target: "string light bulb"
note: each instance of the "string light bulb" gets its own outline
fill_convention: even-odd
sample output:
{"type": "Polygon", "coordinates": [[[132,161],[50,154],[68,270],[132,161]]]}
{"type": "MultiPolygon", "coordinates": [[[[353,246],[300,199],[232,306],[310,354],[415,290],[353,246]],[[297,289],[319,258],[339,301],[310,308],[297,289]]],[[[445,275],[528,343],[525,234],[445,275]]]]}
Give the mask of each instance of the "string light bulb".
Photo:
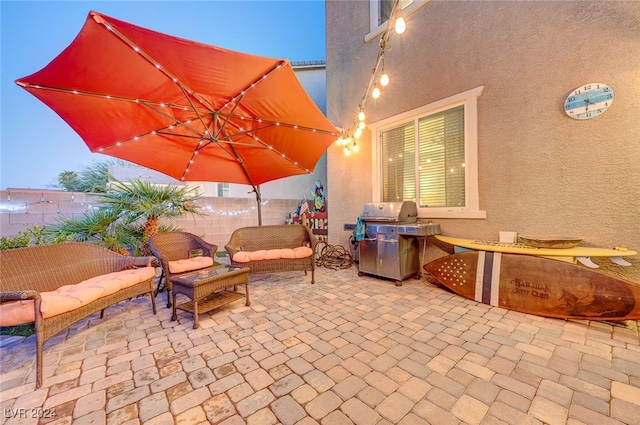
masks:
{"type": "Polygon", "coordinates": [[[383,69],[382,74],[380,78],[380,85],[384,87],[386,87],[389,83],[390,80],[387,72],[386,69],[383,69]]]}
{"type": "Polygon", "coordinates": [[[358,152],[359,151],[359,147],[357,143],[354,141],[353,147],[353,151],[356,152],[358,152]]]}
{"type": "Polygon", "coordinates": [[[357,127],[354,132],[354,138],[361,138],[359,137],[363,134],[362,133],[363,128],[362,130],[360,127],[357,127]]]}
{"type": "Polygon", "coordinates": [[[406,29],[406,23],[402,12],[402,8],[400,7],[399,6],[396,15],[395,24],[394,28],[397,35],[398,34],[399,35],[404,33],[406,29]]]}
{"type": "Polygon", "coordinates": [[[363,109],[361,108],[358,114],[358,118],[361,122],[365,120],[365,113],[363,109]]]}
{"type": "Polygon", "coordinates": [[[358,125],[358,128],[362,130],[366,127],[366,125],[364,121],[360,121],[358,125]]]}
{"type": "Polygon", "coordinates": [[[372,98],[377,99],[380,97],[380,89],[379,89],[376,84],[372,92],[372,98]]]}

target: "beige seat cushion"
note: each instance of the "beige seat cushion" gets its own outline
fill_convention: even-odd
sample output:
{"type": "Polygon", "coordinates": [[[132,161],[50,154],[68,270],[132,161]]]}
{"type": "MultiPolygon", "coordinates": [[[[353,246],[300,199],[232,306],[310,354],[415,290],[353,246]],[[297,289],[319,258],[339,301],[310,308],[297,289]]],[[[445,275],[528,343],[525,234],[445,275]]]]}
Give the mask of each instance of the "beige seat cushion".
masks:
{"type": "Polygon", "coordinates": [[[313,255],[313,251],[311,248],[307,247],[298,247],[293,249],[295,258],[304,258],[309,257],[313,255]]]}
{"type": "Polygon", "coordinates": [[[195,257],[187,259],[182,259],[168,262],[169,268],[170,273],[181,273],[213,266],[214,262],[212,257],[206,257],[203,256],[199,257],[195,257]]]}
{"type": "Polygon", "coordinates": [[[308,247],[299,247],[291,249],[288,248],[284,249],[260,250],[256,251],[240,251],[235,253],[232,258],[234,262],[243,263],[247,263],[251,261],[285,259],[304,258],[309,257],[313,254],[313,250],[308,247]]]}
{"type": "MultiPolygon", "coordinates": [[[[101,297],[106,296],[151,278],[155,275],[155,270],[152,266],[135,269],[119,271],[95,277],[73,285],[66,285],[58,288],[54,291],[41,293],[41,311],[43,318],[49,318],[79,308],[92,302],[101,297]]],[[[0,326],[12,326],[27,323],[35,322],[34,305],[34,300],[25,300],[12,302],[0,305],[0,326]]]]}

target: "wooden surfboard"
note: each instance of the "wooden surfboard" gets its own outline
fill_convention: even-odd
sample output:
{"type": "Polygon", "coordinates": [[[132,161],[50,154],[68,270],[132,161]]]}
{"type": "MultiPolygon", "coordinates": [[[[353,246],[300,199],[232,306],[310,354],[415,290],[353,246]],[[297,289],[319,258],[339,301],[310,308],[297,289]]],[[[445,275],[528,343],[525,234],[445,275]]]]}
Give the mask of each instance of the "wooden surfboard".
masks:
{"type": "Polygon", "coordinates": [[[635,251],[619,248],[611,249],[588,247],[558,248],[543,248],[535,247],[520,243],[508,243],[493,241],[484,241],[444,236],[442,235],[434,235],[439,240],[452,245],[474,250],[540,256],[575,263],[577,259],[583,264],[591,268],[598,268],[598,265],[590,261],[590,257],[607,257],[613,262],[619,265],[627,266],[632,265],[621,257],[637,255],[635,251]]]}
{"type": "Polygon", "coordinates": [[[425,271],[431,274],[437,281],[457,294],[482,303],[530,314],[556,318],[591,320],[608,320],[612,321],[640,319],[640,285],[603,273],[566,262],[556,261],[541,257],[485,251],[470,251],[446,256],[424,265],[425,271]]]}

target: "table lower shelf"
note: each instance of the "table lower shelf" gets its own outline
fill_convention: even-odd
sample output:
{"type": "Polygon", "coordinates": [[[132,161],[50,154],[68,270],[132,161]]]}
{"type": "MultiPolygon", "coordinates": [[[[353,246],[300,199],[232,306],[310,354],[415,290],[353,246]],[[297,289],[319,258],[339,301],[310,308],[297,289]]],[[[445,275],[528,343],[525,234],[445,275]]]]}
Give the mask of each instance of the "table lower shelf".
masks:
{"type": "MultiPolygon", "coordinates": [[[[198,313],[205,313],[212,310],[237,300],[244,298],[245,294],[241,292],[222,290],[214,293],[198,301],[198,313]]],[[[175,306],[178,309],[194,313],[195,310],[193,301],[189,301],[175,306]]]]}

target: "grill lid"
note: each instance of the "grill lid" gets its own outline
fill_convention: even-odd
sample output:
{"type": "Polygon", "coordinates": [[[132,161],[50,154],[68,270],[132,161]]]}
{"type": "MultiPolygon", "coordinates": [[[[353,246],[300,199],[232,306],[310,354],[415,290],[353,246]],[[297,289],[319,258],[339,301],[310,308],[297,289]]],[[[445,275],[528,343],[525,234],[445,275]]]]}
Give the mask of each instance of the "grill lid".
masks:
{"type": "Polygon", "coordinates": [[[407,201],[401,202],[391,202],[369,203],[365,204],[362,211],[361,216],[366,222],[377,222],[400,223],[415,223],[417,220],[417,207],[415,202],[407,201]]]}

